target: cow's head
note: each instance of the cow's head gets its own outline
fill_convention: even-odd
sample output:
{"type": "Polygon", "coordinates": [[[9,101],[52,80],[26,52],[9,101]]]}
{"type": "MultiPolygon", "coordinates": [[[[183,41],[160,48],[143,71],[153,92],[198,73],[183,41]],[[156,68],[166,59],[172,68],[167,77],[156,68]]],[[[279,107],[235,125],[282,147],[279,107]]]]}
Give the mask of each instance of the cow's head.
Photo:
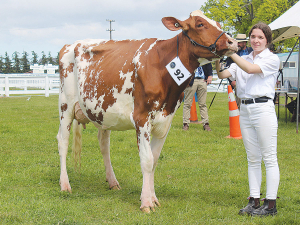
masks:
{"type": "Polygon", "coordinates": [[[238,50],[236,41],[220,29],[220,24],[206,17],[200,10],[196,10],[190,14],[190,16],[187,20],[181,21],[173,17],[164,17],[162,20],[163,24],[171,31],[176,31],[182,28],[183,38],[186,40],[193,46],[192,50],[194,55],[198,58],[199,63],[202,65],[214,59],[220,58],[224,56],[229,56],[238,50]]]}

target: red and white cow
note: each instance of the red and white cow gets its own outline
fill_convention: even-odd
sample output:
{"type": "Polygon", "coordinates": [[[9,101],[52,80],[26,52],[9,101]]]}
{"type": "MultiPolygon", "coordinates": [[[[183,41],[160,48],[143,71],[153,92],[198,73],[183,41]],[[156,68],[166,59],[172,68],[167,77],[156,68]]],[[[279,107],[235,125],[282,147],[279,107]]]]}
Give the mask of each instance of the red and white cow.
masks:
{"type": "Polygon", "coordinates": [[[155,206],[160,206],[154,190],[154,171],[174,115],[180,105],[183,98],[183,92],[189,82],[191,77],[180,85],[173,80],[166,67],[177,55],[191,75],[198,66],[226,55],[228,56],[237,51],[237,42],[222,31],[217,23],[207,18],[200,10],[191,13],[188,19],[184,21],[171,17],[166,17],[162,19],[163,24],[170,30],[175,31],[182,28],[182,32],[173,38],[166,40],[153,39],[113,41],[97,40],[90,40],[78,41],[73,44],[64,46],[60,52],[60,74],[61,86],[59,98],[60,128],[57,136],[61,167],[60,183],[62,191],[71,191],[66,166],[66,159],[71,125],[74,119],[73,127],[75,151],[80,155],[81,147],[81,127],[78,123],[85,124],[91,121],[98,129],[98,137],[106,171],[106,178],[110,188],[120,188],[111,165],[110,156],[110,130],[120,130],[135,129],[136,131],[143,181],[141,196],[141,210],[147,212],[153,211],[155,206]]]}

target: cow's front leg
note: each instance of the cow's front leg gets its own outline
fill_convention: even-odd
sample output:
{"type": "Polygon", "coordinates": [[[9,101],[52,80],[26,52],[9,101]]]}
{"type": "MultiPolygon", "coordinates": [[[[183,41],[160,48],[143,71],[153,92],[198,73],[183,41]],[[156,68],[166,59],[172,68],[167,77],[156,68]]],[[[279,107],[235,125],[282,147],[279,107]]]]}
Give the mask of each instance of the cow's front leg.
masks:
{"type": "Polygon", "coordinates": [[[142,173],[143,175],[143,183],[141,195],[141,205],[140,209],[144,212],[150,213],[151,210],[154,211],[154,206],[152,198],[153,197],[152,192],[153,191],[151,187],[151,186],[153,182],[151,181],[152,177],[154,162],[154,158],[151,150],[150,143],[150,132],[151,128],[149,122],[146,122],[143,127],[136,126],[137,134],[137,140],[139,151],[140,160],[142,173]]]}
{"type": "Polygon", "coordinates": [[[110,153],[110,135],[111,131],[109,130],[102,130],[100,127],[98,130],[98,137],[100,148],[102,154],[106,172],[106,181],[108,182],[110,189],[117,189],[117,190],[121,189],[121,188],[115,176],[112,165],[111,166],[110,153]]]}
{"type": "Polygon", "coordinates": [[[152,172],[150,178],[150,182],[151,198],[154,205],[155,206],[160,206],[160,204],[157,198],[155,193],[154,178],[155,169],[158,162],[159,157],[163,146],[167,136],[166,134],[165,137],[161,138],[158,138],[153,135],[151,142],[151,149],[153,157],[153,162],[154,160],[152,172]]]}

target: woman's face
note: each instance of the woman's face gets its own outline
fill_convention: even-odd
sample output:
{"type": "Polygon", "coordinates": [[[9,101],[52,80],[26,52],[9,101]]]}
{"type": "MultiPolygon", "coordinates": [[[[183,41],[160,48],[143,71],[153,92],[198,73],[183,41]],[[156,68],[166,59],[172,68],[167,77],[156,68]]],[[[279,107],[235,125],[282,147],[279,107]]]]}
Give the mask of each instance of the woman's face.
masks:
{"type": "Polygon", "coordinates": [[[260,29],[253,29],[251,34],[250,36],[250,40],[251,46],[256,54],[258,54],[263,51],[263,50],[267,48],[267,40],[262,30],[260,29]]]}

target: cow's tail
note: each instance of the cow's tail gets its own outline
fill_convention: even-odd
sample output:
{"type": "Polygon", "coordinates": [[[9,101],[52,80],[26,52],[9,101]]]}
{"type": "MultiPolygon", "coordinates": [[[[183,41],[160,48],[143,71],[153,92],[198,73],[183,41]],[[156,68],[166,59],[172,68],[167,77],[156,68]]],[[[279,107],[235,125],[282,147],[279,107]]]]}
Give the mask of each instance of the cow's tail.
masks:
{"type": "Polygon", "coordinates": [[[73,137],[72,152],[74,159],[74,166],[76,171],[80,171],[81,163],[81,158],[82,140],[82,125],[77,122],[79,121],[75,120],[73,122],[73,137]]]}

